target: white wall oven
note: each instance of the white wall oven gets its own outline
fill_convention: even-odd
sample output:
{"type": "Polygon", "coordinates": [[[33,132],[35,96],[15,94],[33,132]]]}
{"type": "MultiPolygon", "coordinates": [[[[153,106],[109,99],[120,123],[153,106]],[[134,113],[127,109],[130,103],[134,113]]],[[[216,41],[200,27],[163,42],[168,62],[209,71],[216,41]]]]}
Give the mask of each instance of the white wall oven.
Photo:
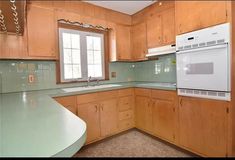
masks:
{"type": "Polygon", "coordinates": [[[176,55],[177,59],[177,86],[179,95],[197,97],[214,99],[230,101],[230,76],[230,27],[229,23],[226,23],[208,28],[177,36],[176,39],[176,47],[177,51],[176,55]]]}

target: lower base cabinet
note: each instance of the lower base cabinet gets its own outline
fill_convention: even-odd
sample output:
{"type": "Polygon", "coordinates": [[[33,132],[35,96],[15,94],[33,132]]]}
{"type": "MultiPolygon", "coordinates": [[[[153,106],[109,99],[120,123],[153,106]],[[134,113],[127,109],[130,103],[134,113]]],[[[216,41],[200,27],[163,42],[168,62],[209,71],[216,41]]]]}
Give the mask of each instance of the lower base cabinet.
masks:
{"type": "Polygon", "coordinates": [[[100,121],[99,104],[95,102],[94,103],[90,103],[78,105],[77,109],[78,117],[79,117],[85,121],[87,126],[87,138],[86,142],[88,143],[96,140],[100,138],[101,132],[100,121]]]}
{"type": "Polygon", "coordinates": [[[228,127],[230,105],[229,102],[197,98],[178,96],[175,91],[168,91],[152,89],[134,88],[124,89],[85,94],[76,96],[58,97],[54,99],[66,108],[78,116],[86,122],[87,126],[87,144],[100,140],[104,138],[135,127],[154,136],[155,136],[188,150],[201,156],[210,157],[226,157],[228,154],[228,127]]]}
{"type": "Polygon", "coordinates": [[[153,116],[153,132],[154,134],[159,136],[159,137],[163,138],[172,142],[175,142],[176,134],[176,129],[177,119],[175,103],[172,101],[157,99],[156,98],[153,102],[153,110],[152,108],[153,116]]]}
{"type": "Polygon", "coordinates": [[[115,98],[116,99],[112,99],[101,101],[100,104],[100,118],[101,132],[101,136],[104,137],[115,134],[117,132],[118,126],[118,121],[117,123],[118,118],[117,103],[117,99],[115,98]]]}
{"type": "Polygon", "coordinates": [[[225,157],[227,154],[228,117],[228,109],[229,105],[228,102],[196,98],[184,97],[180,97],[179,114],[179,123],[180,127],[179,129],[180,141],[180,145],[184,147],[201,155],[211,157],[225,157]]]}

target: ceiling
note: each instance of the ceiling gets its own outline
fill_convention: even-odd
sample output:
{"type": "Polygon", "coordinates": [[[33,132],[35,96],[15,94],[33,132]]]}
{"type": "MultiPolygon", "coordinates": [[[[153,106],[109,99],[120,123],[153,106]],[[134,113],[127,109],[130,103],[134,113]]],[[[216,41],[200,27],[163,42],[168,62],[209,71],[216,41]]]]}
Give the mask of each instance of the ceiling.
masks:
{"type": "Polygon", "coordinates": [[[113,10],[124,13],[130,15],[132,15],[148,6],[156,2],[155,0],[141,0],[129,1],[117,0],[115,1],[86,1],[86,2],[99,6],[113,10]]]}

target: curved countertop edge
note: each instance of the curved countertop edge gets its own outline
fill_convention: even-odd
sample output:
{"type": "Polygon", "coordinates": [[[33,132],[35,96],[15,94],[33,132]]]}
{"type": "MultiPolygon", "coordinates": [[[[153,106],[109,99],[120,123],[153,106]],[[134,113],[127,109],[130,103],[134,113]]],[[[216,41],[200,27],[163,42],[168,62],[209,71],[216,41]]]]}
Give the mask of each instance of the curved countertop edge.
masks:
{"type": "Polygon", "coordinates": [[[71,157],[75,155],[78,151],[79,150],[81,149],[84,144],[85,144],[87,135],[85,131],[84,134],[74,143],[67,148],[60,152],[52,156],[53,157],[71,157]]]}

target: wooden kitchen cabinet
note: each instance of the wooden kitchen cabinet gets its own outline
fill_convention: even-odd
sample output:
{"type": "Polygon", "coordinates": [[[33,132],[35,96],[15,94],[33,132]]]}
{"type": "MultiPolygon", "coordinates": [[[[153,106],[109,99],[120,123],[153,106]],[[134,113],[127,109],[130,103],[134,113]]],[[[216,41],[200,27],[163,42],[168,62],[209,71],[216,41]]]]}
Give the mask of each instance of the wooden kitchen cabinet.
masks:
{"type": "Polygon", "coordinates": [[[77,105],[76,96],[67,96],[65,97],[58,97],[54,98],[55,100],[69,110],[76,115],[77,115],[77,105]]]}
{"type": "Polygon", "coordinates": [[[175,44],[176,35],[175,32],[175,8],[171,8],[166,10],[162,12],[161,11],[162,19],[162,44],[164,45],[168,45],[175,44]]]}
{"type": "Polygon", "coordinates": [[[77,112],[78,116],[86,122],[88,128],[87,131],[87,139],[86,144],[91,143],[93,142],[114,134],[117,133],[118,129],[118,117],[117,100],[118,92],[116,91],[106,91],[104,92],[92,93],[88,94],[78,95],[77,98],[77,106],[78,110],[77,112]]]}
{"type": "Polygon", "coordinates": [[[211,26],[219,24],[224,23],[227,21],[227,1],[175,1],[175,6],[176,32],[177,35],[197,30],[211,26]]]}
{"type": "Polygon", "coordinates": [[[151,16],[147,21],[147,47],[149,48],[153,48],[161,45],[162,43],[162,18],[161,14],[155,14],[151,16]]]}
{"type": "Polygon", "coordinates": [[[118,128],[118,121],[117,100],[115,97],[114,99],[110,99],[98,102],[100,103],[100,116],[101,132],[101,136],[104,137],[111,135],[116,133],[118,128]]]}
{"type": "Polygon", "coordinates": [[[153,106],[152,110],[153,120],[153,133],[158,136],[172,142],[175,142],[177,134],[177,114],[178,116],[177,111],[176,94],[175,92],[167,91],[156,90],[152,90],[152,96],[153,106]]]}
{"type": "Polygon", "coordinates": [[[89,143],[96,140],[100,138],[101,133],[100,118],[99,107],[99,103],[95,102],[92,102],[90,103],[78,105],[77,110],[78,108],[78,117],[79,117],[86,122],[87,128],[87,136],[86,143],[89,143]]]}
{"type": "Polygon", "coordinates": [[[151,93],[151,91],[147,89],[135,89],[135,95],[136,93],[135,100],[135,111],[136,127],[145,131],[150,132],[152,131],[152,109],[151,100],[149,96],[151,93]]]}
{"type": "Polygon", "coordinates": [[[37,6],[32,5],[28,5],[27,19],[28,37],[28,53],[29,57],[41,59],[55,59],[56,57],[56,23],[55,19],[54,10],[49,8],[44,8],[37,6]]]}
{"type": "Polygon", "coordinates": [[[117,61],[128,61],[132,60],[131,51],[131,27],[126,25],[116,25],[116,55],[117,61]]]}
{"type": "Polygon", "coordinates": [[[145,60],[146,59],[145,55],[147,54],[147,40],[146,22],[142,22],[138,24],[132,26],[131,38],[132,42],[131,41],[132,48],[132,52],[133,60],[137,61],[141,60],[145,60]]]}
{"type": "Polygon", "coordinates": [[[228,102],[222,101],[213,100],[196,98],[184,97],[180,97],[179,112],[179,125],[180,145],[190,150],[200,154],[204,156],[215,157],[225,157],[227,154],[227,145],[228,123],[228,114],[227,112],[229,107],[228,102]]]}
{"type": "Polygon", "coordinates": [[[152,48],[156,47],[175,43],[175,19],[174,8],[169,8],[171,9],[168,9],[159,13],[152,14],[147,20],[147,46],[148,48],[152,48]]]}
{"type": "Polygon", "coordinates": [[[134,89],[130,88],[126,89],[123,89],[118,91],[118,126],[119,132],[130,129],[130,128],[134,128],[134,117],[135,119],[134,110],[135,109],[134,102],[134,89]]]}

